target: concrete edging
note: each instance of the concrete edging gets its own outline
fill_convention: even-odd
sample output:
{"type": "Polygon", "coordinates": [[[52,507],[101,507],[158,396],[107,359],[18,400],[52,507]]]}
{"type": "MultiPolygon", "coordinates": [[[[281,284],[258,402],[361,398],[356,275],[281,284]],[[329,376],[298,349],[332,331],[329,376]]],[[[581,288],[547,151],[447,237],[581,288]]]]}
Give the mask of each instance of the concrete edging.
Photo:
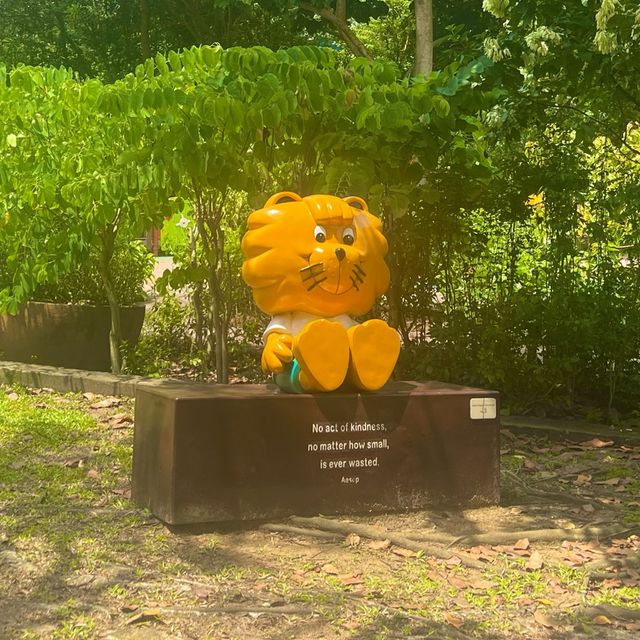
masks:
{"type": "Polygon", "coordinates": [[[18,384],[26,387],[39,388],[48,388],[60,393],[75,392],[83,393],[88,392],[100,395],[134,397],[138,383],[150,380],[140,376],[118,376],[105,372],[63,368],[45,365],[38,365],[16,362],[0,361],[0,384],[18,384]]]}
{"type": "Polygon", "coordinates": [[[595,423],[582,420],[538,418],[527,416],[501,416],[502,427],[529,435],[545,435],[552,439],[565,439],[578,442],[585,441],[595,438],[610,439],[617,443],[638,445],[640,441],[640,433],[631,428],[617,428],[611,425],[595,423]]]}
{"type": "MultiPolygon", "coordinates": [[[[107,372],[72,369],[7,361],[0,361],[0,384],[10,385],[15,384],[33,388],[47,388],[61,393],[76,392],[81,393],[88,392],[100,395],[113,396],[135,397],[138,384],[146,382],[158,382],[158,378],[148,378],[140,376],[117,376],[107,372]]],[[[551,437],[580,441],[599,436],[612,439],[620,443],[639,444],[640,434],[631,429],[623,430],[613,428],[609,425],[589,423],[585,421],[536,418],[520,416],[501,416],[501,427],[533,435],[543,433],[551,437]]]]}

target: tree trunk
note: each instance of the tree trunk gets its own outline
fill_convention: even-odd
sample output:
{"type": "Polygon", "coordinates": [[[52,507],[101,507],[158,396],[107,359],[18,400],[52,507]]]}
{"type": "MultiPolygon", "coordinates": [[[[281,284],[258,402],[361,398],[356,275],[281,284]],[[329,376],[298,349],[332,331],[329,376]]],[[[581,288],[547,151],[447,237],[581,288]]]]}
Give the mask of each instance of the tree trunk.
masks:
{"type": "Polygon", "coordinates": [[[216,292],[218,285],[217,278],[214,272],[212,271],[209,278],[209,285],[211,300],[211,317],[214,330],[212,336],[215,340],[214,346],[216,375],[216,381],[223,384],[227,382],[227,374],[224,364],[224,344],[223,325],[221,317],[220,299],[216,292]]]}
{"type": "Polygon", "coordinates": [[[415,61],[413,75],[420,75],[432,73],[433,67],[433,13],[432,0],[414,0],[414,5],[416,25],[416,48],[415,61]]]}
{"type": "Polygon", "coordinates": [[[139,0],[140,18],[140,26],[141,50],[142,60],[145,60],[151,57],[151,51],[149,33],[149,19],[150,15],[149,10],[149,4],[148,0],[139,0]]]}
{"type": "Polygon", "coordinates": [[[218,222],[212,231],[212,245],[215,255],[215,262],[210,267],[209,285],[211,298],[211,308],[215,333],[216,378],[218,383],[228,384],[227,328],[224,293],[220,284],[223,267],[224,245],[224,236],[218,222]]]}
{"type": "Polygon", "coordinates": [[[299,2],[300,9],[313,13],[321,17],[325,20],[336,30],[337,34],[343,41],[351,52],[356,56],[372,59],[371,55],[365,46],[350,28],[347,19],[347,4],[346,0],[337,0],[335,11],[329,8],[316,6],[307,2],[299,2]]]}
{"type": "Polygon", "coordinates": [[[225,304],[224,293],[220,284],[223,267],[224,247],[224,235],[221,228],[222,208],[225,199],[216,207],[210,194],[206,200],[201,189],[196,187],[196,222],[199,236],[203,247],[206,265],[208,272],[207,282],[210,296],[210,327],[208,339],[209,356],[215,358],[216,379],[217,383],[228,383],[227,344],[227,333],[225,320],[225,304]]]}
{"type": "MultiPolygon", "coordinates": [[[[202,302],[202,286],[201,282],[196,282],[194,286],[194,291],[192,297],[194,307],[195,319],[195,343],[198,350],[202,349],[204,345],[204,316],[202,302]]],[[[196,237],[197,235],[197,229],[191,228],[189,235],[190,259],[190,267],[195,270],[198,266],[197,243],[196,237]]]]}
{"type": "Polygon", "coordinates": [[[123,365],[121,353],[122,337],[120,310],[120,305],[115,292],[112,279],[110,266],[114,251],[115,235],[114,230],[109,230],[102,236],[102,248],[99,267],[104,289],[110,310],[110,316],[111,324],[110,328],[109,341],[111,365],[111,372],[117,375],[121,373],[123,365]]]}

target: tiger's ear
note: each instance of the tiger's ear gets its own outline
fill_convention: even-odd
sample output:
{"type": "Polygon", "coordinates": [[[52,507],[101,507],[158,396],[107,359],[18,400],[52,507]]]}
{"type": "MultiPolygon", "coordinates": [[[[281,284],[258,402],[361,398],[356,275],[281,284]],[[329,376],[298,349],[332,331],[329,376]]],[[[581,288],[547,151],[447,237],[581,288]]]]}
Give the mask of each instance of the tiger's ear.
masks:
{"type": "Polygon", "coordinates": [[[368,211],[368,206],[365,200],[359,197],[355,196],[349,196],[342,199],[351,206],[357,209],[368,211]]]}
{"type": "Polygon", "coordinates": [[[284,191],[286,192],[280,192],[270,197],[265,204],[264,208],[288,202],[297,202],[302,201],[302,197],[293,192],[284,191]]]}

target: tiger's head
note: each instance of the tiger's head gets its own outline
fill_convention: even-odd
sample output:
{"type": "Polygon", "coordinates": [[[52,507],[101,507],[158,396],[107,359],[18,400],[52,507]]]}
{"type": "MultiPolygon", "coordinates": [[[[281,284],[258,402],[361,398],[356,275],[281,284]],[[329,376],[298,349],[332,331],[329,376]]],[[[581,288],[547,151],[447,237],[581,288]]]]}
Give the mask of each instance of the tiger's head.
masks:
{"type": "Polygon", "coordinates": [[[242,269],[243,280],[252,288],[255,301],[260,309],[271,315],[300,311],[327,317],[343,314],[358,316],[369,312],[377,297],[385,292],[389,283],[389,271],[384,261],[388,248],[380,220],[369,212],[365,201],[357,197],[340,198],[329,195],[314,195],[303,197],[291,192],[282,192],[270,197],[262,209],[253,212],[248,218],[248,229],[242,240],[242,248],[245,258],[242,269]]]}

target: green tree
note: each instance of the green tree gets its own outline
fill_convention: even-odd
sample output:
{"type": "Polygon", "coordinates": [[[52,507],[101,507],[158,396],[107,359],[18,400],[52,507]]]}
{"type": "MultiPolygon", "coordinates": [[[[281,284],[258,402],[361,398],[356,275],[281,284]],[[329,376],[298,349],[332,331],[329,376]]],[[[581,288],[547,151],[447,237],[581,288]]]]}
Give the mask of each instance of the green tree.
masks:
{"type": "Polygon", "coordinates": [[[70,271],[92,250],[99,256],[98,271],[111,311],[110,347],[113,372],[118,373],[122,369],[119,305],[113,279],[113,259],[118,240],[134,238],[159,221],[167,210],[167,203],[157,185],[162,183],[161,168],[151,163],[145,111],[130,106],[143,95],[133,93],[133,78],[113,87],[106,86],[96,79],[80,83],[72,73],[61,69],[19,66],[0,80],[0,100],[2,107],[0,138],[4,142],[1,152],[0,186],[4,241],[10,281],[0,292],[0,309],[13,313],[42,284],[57,281],[62,273],[70,271]],[[122,101],[123,87],[129,92],[132,103],[122,101]]]}
{"type": "Polygon", "coordinates": [[[638,155],[639,150],[628,141],[629,123],[639,121],[640,103],[636,79],[640,71],[640,47],[637,4],[631,0],[571,0],[565,3],[562,11],[557,11],[557,3],[547,0],[533,4],[522,0],[485,0],[483,6],[496,17],[491,34],[485,41],[486,54],[499,63],[495,69],[507,91],[505,106],[516,128],[536,117],[540,123],[563,121],[575,131],[578,142],[588,146],[599,136],[607,136],[622,152],[638,155]]]}

